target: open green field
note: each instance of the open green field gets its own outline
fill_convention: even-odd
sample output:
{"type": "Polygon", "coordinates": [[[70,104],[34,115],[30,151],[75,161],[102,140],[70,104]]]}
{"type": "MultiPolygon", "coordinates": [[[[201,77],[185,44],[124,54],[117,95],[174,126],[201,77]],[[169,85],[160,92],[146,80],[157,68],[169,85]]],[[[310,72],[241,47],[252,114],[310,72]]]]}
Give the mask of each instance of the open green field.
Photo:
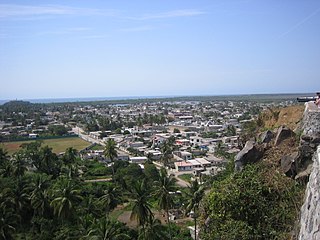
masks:
{"type": "MultiPolygon", "coordinates": [[[[53,149],[53,152],[58,153],[64,152],[67,148],[72,147],[78,150],[82,150],[90,145],[90,143],[85,141],[80,138],[76,137],[71,137],[71,138],[51,139],[41,140],[42,144],[42,146],[46,146],[47,145],[53,149]]],[[[9,142],[1,143],[0,146],[1,146],[8,151],[7,152],[11,155],[19,150],[21,144],[33,142],[34,141],[19,141],[17,142],[9,142]]]]}

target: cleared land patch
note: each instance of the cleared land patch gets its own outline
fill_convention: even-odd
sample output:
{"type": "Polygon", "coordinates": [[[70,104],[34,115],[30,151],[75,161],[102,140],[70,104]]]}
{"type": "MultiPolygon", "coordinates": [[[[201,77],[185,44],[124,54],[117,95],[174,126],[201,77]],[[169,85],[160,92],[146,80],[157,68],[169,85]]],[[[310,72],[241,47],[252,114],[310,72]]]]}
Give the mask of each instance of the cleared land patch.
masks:
{"type": "MultiPolygon", "coordinates": [[[[83,140],[83,139],[76,137],[71,137],[69,138],[51,139],[41,140],[42,144],[42,146],[46,146],[47,145],[52,148],[54,153],[59,153],[64,152],[67,148],[72,147],[78,150],[81,150],[91,145],[90,144],[90,143],[83,140]]],[[[11,155],[19,150],[21,145],[24,143],[29,143],[34,142],[33,140],[31,141],[27,141],[9,142],[1,143],[0,146],[1,146],[8,151],[9,155],[11,155]]]]}

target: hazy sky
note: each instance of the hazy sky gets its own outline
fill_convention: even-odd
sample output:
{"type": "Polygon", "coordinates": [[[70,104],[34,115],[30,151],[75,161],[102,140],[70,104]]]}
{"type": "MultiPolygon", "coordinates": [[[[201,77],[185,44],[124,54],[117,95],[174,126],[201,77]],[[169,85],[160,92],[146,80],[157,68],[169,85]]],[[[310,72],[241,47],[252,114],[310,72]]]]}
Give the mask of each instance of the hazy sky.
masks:
{"type": "Polygon", "coordinates": [[[179,95],[211,95],[226,94],[312,92],[320,91],[320,0],[314,0],[191,0],[161,0],[129,1],[86,0],[34,1],[0,0],[0,99],[11,99],[79,97],[148,96],[179,95]]]}

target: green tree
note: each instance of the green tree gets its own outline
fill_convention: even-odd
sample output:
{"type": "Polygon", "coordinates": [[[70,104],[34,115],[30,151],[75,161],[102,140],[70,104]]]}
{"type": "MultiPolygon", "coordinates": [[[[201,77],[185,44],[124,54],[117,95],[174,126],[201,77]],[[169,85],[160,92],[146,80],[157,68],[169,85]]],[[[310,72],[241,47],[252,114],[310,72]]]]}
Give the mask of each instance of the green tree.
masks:
{"type": "Polygon", "coordinates": [[[132,239],[123,231],[124,225],[117,221],[112,221],[108,218],[106,217],[99,220],[94,221],[94,222],[91,227],[87,236],[91,240],[119,240],[132,239]]]}
{"type": "Polygon", "coordinates": [[[146,224],[145,229],[141,229],[138,239],[139,240],[159,240],[168,239],[168,236],[165,227],[162,225],[160,220],[155,218],[152,218],[151,221],[150,221],[146,224]]]}
{"type": "Polygon", "coordinates": [[[176,183],[176,179],[171,176],[168,176],[165,168],[161,168],[159,178],[159,180],[155,182],[156,187],[155,191],[155,195],[158,200],[158,205],[161,209],[165,210],[167,218],[167,222],[169,227],[169,235],[170,239],[172,239],[171,232],[169,216],[169,210],[173,205],[173,194],[171,193],[175,192],[176,188],[175,183],[176,183]]]}
{"type": "Polygon", "coordinates": [[[71,147],[69,148],[67,148],[62,159],[63,162],[65,166],[63,170],[64,170],[67,176],[67,177],[72,178],[78,177],[79,175],[79,167],[81,163],[81,159],[79,158],[78,157],[78,151],[75,149],[71,147]]]}
{"type": "Polygon", "coordinates": [[[37,142],[25,143],[21,145],[22,150],[21,150],[24,156],[30,164],[39,170],[41,165],[40,149],[42,143],[39,141],[35,141],[37,142]]]}
{"type": "Polygon", "coordinates": [[[48,129],[51,133],[52,134],[60,136],[64,135],[68,133],[68,129],[63,125],[50,125],[48,128],[48,129]]]}
{"type": "Polygon", "coordinates": [[[27,170],[27,162],[25,158],[24,157],[23,153],[21,151],[19,152],[18,152],[14,155],[12,163],[13,167],[13,175],[17,177],[20,177],[24,175],[24,174],[27,170]]]}
{"type": "Polygon", "coordinates": [[[12,162],[9,157],[7,152],[2,148],[0,148],[0,175],[4,177],[9,177],[13,175],[14,170],[12,162]]]}
{"type": "Polygon", "coordinates": [[[35,174],[32,184],[33,189],[30,196],[31,202],[31,204],[34,210],[34,213],[40,216],[45,216],[49,214],[50,208],[49,190],[50,182],[50,177],[44,174],[37,174],[36,176],[35,174]]]}
{"type": "Polygon", "coordinates": [[[52,152],[52,148],[48,147],[50,146],[45,146],[40,149],[40,162],[39,171],[43,173],[45,173],[49,175],[54,175],[52,176],[57,177],[59,174],[61,170],[61,162],[55,153],[52,152]]]}
{"type": "Polygon", "coordinates": [[[180,130],[176,128],[174,128],[173,133],[180,133],[180,130]]]}
{"type": "Polygon", "coordinates": [[[168,142],[164,142],[161,146],[160,148],[162,152],[163,156],[162,154],[162,161],[164,165],[168,165],[169,163],[170,158],[172,153],[172,148],[170,143],[168,142]]]}
{"type": "Polygon", "coordinates": [[[151,181],[151,183],[155,181],[159,180],[159,172],[155,165],[151,163],[150,165],[150,163],[146,163],[144,166],[144,172],[145,176],[150,183],[151,181]]]}
{"type": "Polygon", "coordinates": [[[285,176],[273,166],[268,163],[262,163],[251,165],[246,165],[242,172],[230,175],[220,182],[214,182],[210,193],[204,198],[203,207],[204,218],[209,219],[208,224],[201,227],[204,230],[201,235],[201,239],[215,239],[224,236],[224,239],[237,239],[241,235],[243,239],[288,239],[298,211],[303,195],[303,189],[296,184],[295,181],[285,176]],[[234,226],[230,232],[225,232],[229,226],[234,226]]]}
{"type": "Polygon", "coordinates": [[[117,158],[116,144],[114,140],[112,139],[108,139],[108,142],[107,140],[104,152],[106,158],[111,160],[112,168],[112,178],[114,181],[114,173],[115,175],[114,166],[114,162],[117,158]]]}
{"type": "Polygon", "coordinates": [[[53,195],[53,199],[50,204],[53,207],[54,213],[56,216],[62,219],[70,219],[74,216],[75,212],[76,206],[82,199],[80,192],[75,186],[73,182],[64,178],[63,178],[58,181],[58,182],[55,187],[55,189],[53,195]]]}
{"type": "Polygon", "coordinates": [[[130,192],[130,196],[132,200],[132,210],[130,218],[132,220],[137,220],[138,224],[138,225],[142,227],[142,231],[144,232],[145,226],[147,223],[152,221],[153,215],[150,202],[148,201],[150,197],[150,190],[148,189],[145,181],[138,181],[133,185],[131,190],[130,192]]]}
{"type": "Polygon", "coordinates": [[[110,185],[112,186],[108,186],[106,190],[104,190],[103,194],[100,198],[100,200],[105,208],[106,212],[106,215],[110,215],[109,214],[118,204],[120,200],[121,193],[119,189],[114,185],[110,185]]]}
{"type": "Polygon", "coordinates": [[[190,186],[188,188],[187,195],[189,199],[186,207],[187,212],[193,211],[194,224],[195,230],[195,240],[197,240],[197,221],[199,205],[204,195],[204,188],[197,182],[199,181],[192,181],[190,186]]]}

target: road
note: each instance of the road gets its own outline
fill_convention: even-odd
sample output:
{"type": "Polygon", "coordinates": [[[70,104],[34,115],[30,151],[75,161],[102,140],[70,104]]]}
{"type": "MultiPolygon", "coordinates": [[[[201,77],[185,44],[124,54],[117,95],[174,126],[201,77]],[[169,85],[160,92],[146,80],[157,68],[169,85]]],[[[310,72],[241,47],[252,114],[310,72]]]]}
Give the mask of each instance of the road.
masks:
{"type": "Polygon", "coordinates": [[[76,134],[81,138],[84,140],[89,142],[92,143],[101,144],[99,145],[105,146],[105,142],[102,140],[95,139],[84,133],[86,132],[81,128],[79,127],[75,127],[71,129],[73,130],[72,131],[76,134]]]}

